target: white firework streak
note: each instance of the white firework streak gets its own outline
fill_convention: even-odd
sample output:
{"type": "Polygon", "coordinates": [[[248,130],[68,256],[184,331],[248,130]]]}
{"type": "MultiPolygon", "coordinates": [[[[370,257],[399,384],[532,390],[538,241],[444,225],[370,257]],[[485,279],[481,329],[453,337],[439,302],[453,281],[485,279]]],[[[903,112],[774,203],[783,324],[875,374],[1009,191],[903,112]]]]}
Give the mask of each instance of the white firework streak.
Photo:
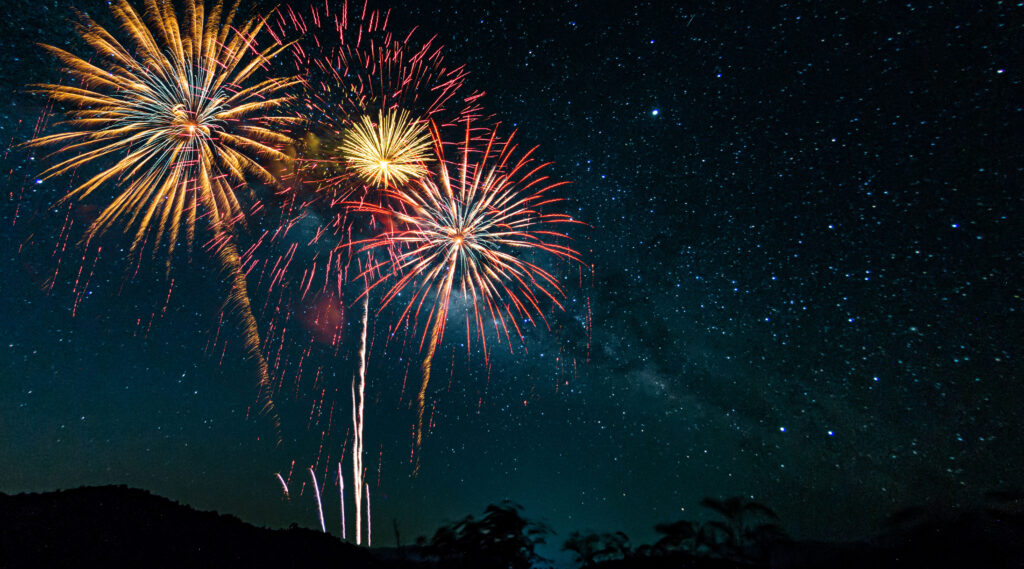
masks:
{"type": "Polygon", "coordinates": [[[356,520],[356,541],[357,545],[361,544],[362,516],[362,493],[360,489],[364,486],[363,465],[363,426],[364,420],[366,360],[368,317],[368,305],[369,295],[365,294],[364,301],[363,327],[360,350],[359,385],[357,398],[356,381],[354,377],[352,387],[354,439],[353,444],[353,478],[356,520]]]}
{"type": "Polygon", "coordinates": [[[367,529],[367,546],[370,547],[372,546],[372,530],[370,500],[370,491],[369,486],[367,483],[365,486],[366,493],[367,529]]]}
{"type": "Polygon", "coordinates": [[[286,482],[278,471],[274,474],[279,481],[282,487],[284,495],[290,501],[290,496],[289,489],[286,482]]]}
{"type": "Polygon", "coordinates": [[[311,466],[309,470],[311,475],[318,506],[319,519],[321,526],[323,532],[326,533],[325,521],[322,507],[321,498],[319,487],[315,473],[312,466],[311,466]]]}

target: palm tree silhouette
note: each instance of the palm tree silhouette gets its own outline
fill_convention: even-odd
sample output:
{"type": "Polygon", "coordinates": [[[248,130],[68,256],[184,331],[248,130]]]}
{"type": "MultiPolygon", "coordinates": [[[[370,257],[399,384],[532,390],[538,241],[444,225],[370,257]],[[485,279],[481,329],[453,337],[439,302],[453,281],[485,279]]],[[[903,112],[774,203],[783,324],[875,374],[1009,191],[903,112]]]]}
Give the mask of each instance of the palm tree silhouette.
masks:
{"type": "Polygon", "coordinates": [[[654,545],[655,550],[663,553],[675,550],[685,550],[695,554],[696,546],[696,540],[698,533],[693,523],[685,520],[669,523],[660,523],[655,526],[655,531],[663,535],[654,545]]]}
{"type": "Polygon", "coordinates": [[[702,500],[700,504],[725,518],[725,522],[712,521],[703,526],[697,537],[697,547],[706,546],[711,552],[725,557],[748,558],[760,558],[766,555],[768,546],[785,538],[786,534],[776,522],[778,517],[772,509],[760,503],[737,496],[719,500],[709,497],[702,500]]]}

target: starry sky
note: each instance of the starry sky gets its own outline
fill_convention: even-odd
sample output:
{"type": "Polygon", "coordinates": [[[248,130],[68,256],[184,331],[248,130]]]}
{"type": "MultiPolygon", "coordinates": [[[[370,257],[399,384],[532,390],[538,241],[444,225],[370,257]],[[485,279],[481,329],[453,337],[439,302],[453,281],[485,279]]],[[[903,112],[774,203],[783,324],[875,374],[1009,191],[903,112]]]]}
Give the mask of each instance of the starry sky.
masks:
{"type": "MultiPolygon", "coordinates": [[[[971,506],[990,490],[1022,488],[1022,296],[1021,199],[1024,117],[1021,86],[1024,7],[1014,2],[948,5],[911,2],[784,3],[520,2],[458,1],[374,3],[391,11],[391,28],[439,38],[449,62],[466,65],[488,112],[551,164],[549,174],[573,182],[562,190],[570,214],[590,224],[572,234],[594,273],[566,277],[565,312],[551,311],[551,328],[527,329],[524,346],[493,348],[489,365],[452,330],[435,359],[429,434],[420,452],[421,473],[411,478],[410,450],[419,359],[416,342],[387,342],[387,312],[375,315],[368,373],[365,445],[376,543],[394,545],[396,523],[404,542],[506,497],[524,505],[526,517],[547,521],[562,541],[572,530],[626,531],[636,543],[651,541],[656,522],[704,518],[700,498],[743,495],[773,507],[792,536],[835,540],[870,534],[888,513],[911,505],[971,506]]],[[[161,260],[142,264],[138,272],[124,261],[127,239],[106,238],[102,255],[83,256],[63,232],[69,210],[50,206],[69,188],[67,180],[36,181],[45,157],[15,146],[30,137],[45,101],[25,91],[30,82],[58,80],[56,66],[33,42],[75,46],[69,23],[73,6],[105,19],[104,2],[55,0],[31,9],[7,7],[0,29],[4,198],[0,234],[0,492],[42,491],[91,484],[127,484],[263,526],[318,525],[307,468],[332,476],[350,427],[348,395],[358,338],[358,306],[345,306],[341,350],[315,349],[301,374],[289,375],[280,397],[284,442],[276,447],[255,413],[255,375],[239,340],[240,324],[220,315],[227,286],[215,260],[201,248],[175,262],[171,295],[161,260]],[[292,500],[283,500],[275,471],[291,480],[292,500]],[[49,294],[41,286],[55,269],[60,276],[49,294]],[[81,266],[89,285],[73,287],[81,266]]],[[[290,311],[301,317],[311,306],[271,304],[257,291],[261,322],[290,311]]],[[[338,533],[337,485],[327,483],[324,496],[328,527],[338,533]]],[[[290,371],[308,343],[284,343],[279,354],[290,371]]]]}

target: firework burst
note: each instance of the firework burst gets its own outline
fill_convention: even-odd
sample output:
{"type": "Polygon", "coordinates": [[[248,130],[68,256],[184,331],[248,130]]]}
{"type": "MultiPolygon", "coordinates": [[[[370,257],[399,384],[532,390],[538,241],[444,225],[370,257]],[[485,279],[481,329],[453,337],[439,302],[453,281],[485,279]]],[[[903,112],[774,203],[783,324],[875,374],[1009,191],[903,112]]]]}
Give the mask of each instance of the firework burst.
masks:
{"type": "Polygon", "coordinates": [[[28,143],[32,147],[60,146],[53,154],[71,155],[44,171],[43,179],[73,172],[92,164],[101,170],[65,195],[62,201],[82,200],[108,185],[122,185],[122,191],[104,208],[85,234],[86,241],[117,224],[134,231],[133,251],[154,232],[154,251],[167,235],[168,270],[181,227],[185,227],[190,250],[193,242],[198,209],[202,208],[214,235],[212,242],[222,263],[233,275],[229,300],[238,308],[247,329],[244,345],[258,363],[264,409],[272,408],[266,362],[260,353],[258,328],[252,313],[238,251],[231,229],[245,218],[236,191],[253,179],[273,185],[275,179],[259,160],[289,160],[279,149],[291,140],[277,130],[293,120],[274,113],[289,99],[286,90],[299,82],[288,78],[253,79],[284,46],[276,44],[259,51],[254,40],[264,25],[262,18],[236,22],[237,4],[226,10],[220,1],[207,10],[203,3],[186,0],[182,19],[171,2],[146,0],[142,14],[124,0],[115,0],[110,9],[129,42],[124,43],[84,14],[75,29],[96,55],[89,61],[56,46],[42,46],[61,62],[68,83],[35,85],[37,91],[66,106],[63,132],[43,136],[28,143]]]}
{"type": "MultiPolygon", "coordinates": [[[[279,227],[264,234],[246,267],[254,283],[279,305],[305,306],[313,302],[342,303],[351,274],[363,271],[365,259],[356,258],[355,249],[337,246],[372,234],[373,229],[352,223],[344,204],[356,192],[372,193],[381,185],[406,183],[427,173],[426,166],[433,158],[427,126],[430,119],[444,124],[479,114],[478,93],[465,89],[465,68],[447,64],[437,40],[422,41],[413,34],[393,34],[388,27],[388,13],[369,9],[367,3],[341,2],[315,2],[298,9],[283,5],[269,16],[267,29],[280,44],[294,37],[286,56],[273,61],[283,73],[302,77],[303,92],[287,108],[303,118],[289,131],[296,140],[294,170],[288,170],[286,190],[274,196],[281,201],[279,227]],[[280,286],[295,281],[300,286],[280,286]]],[[[289,311],[270,313],[265,353],[284,338],[289,311]]],[[[337,351],[342,327],[318,335],[337,351]]],[[[273,371],[278,372],[286,363],[275,357],[273,371]]]]}
{"type": "Polygon", "coordinates": [[[427,323],[419,345],[429,345],[422,367],[423,379],[419,393],[416,444],[422,444],[422,420],[433,355],[444,334],[454,292],[467,299],[467,327],[472,320],[487,355],[485,320],[493,323],[499,343],[503,336],[511,348],[513,335],[522,340],[521,320],[535,325],[537,319],[546,322],[542,305],[545,299],[561,309],[564,293],[556,276],[530,259],[540,254],[572,262],[582,262],[577,252],[563,243],[567,238],[564,225],[579,223],[566,214],[544,211],[562,201],[548,193],[566,182],[553,182],[541,173],[547,164],[534,164],[532,148],[516,160],[512,137],[501,143],[493,130],[482,153],[473,154],[468,125],[461,161],[454,176],[449,173],[450,166],[444,159],[438,130],[433,131],[440,166],[436,177],[423,178],[415,184],[383,190],[386,205],[355,203],[353,209],[392,219],[391,228],[378,237],[354,243],[362,252],[385,247],[389,253],[387,260],[370,269],[385,274],[371,288],[394,279],[382,300],[382,309],[403,293],[408,300],[399,321],[426,319],[427,323]]]}
{"type": "Polygon", "coordinates": [[[301,12],[286,6],[277,10],[271,19],[271,32],[280,40],[298,34],[313,41],[299,40],[290,49],[295,73],[303,78],[307,90],[296,109],[304,118],[300,149],[301,158],[297,163],[299,178],[315,187],[319,195],[332,197],[335,202],[345,201],[360,181],[378,185],[382,177],[391,178],[396,175],[381,171],[379,159],[371,165],[351,167],[354,138],[381,132],[377,127],[393,113],[395,125],[403,114],[411,118],[404,121],[419,153],[429,153],[429,141],[421,139],[426,130],[417,126],[430,120],[446,124],[478,118],[481,112],[479,92],[467,92],[464,86],[467,74],[463,66],[451,67],[445,64],[443,50],[433,38],[423,42],[417,40],[412,32],[403,36],[395,35],[388,27],[389,13],[370,10],[366,2],[361,9],[351,8],[349,1],[335,5],[323,3],[301,12]]]}
{"type": "Polygon", "coordinates": [[[443,123],[476,117],[480,112],[478,101],[482,92],[463,93],[467,73],[463,66],[448,67],[444,61],[443,50],[432,38],[423,42],[415,40],[413,31],[401,37],[388,29],[389,12],[370,10],[367,2],[359,10],[351,9],[347,1],[333,7],[328,3],[311,7],[307,15],[284,6],[275,13],[271,28],[276,37],[283,38],[298,33],[314,40],[296,42],[291,48],[296,74],[305,77],[311,96],[305,105],[309,118],[320,124],[333,118],[344,121],[369,111],[403,107],[415,115],[443,123]]]}
{"type": "Polygon", "coordinates": [[[156,246],[166,233],[172,252],[182,224],[192,244],[197,209],[205,208],[212,224],[230,226],[243,215],[235,190],[251,178],[273,184],[274,178],[257,160],[289,158],[276,148],[291,141],[276,130],[291,120],[271,113],[290,98],[281,93],[298,82],[294,79],[272,78],[252,83],[252,77],[284,46],[276,45],[257,53],[252,42],[264,24],[255,19],[235,25],[236,8],[225,11],[219,2],[206,14],[202,3],[186,1],[184,18],[180,23],[171,3],[146,0],[146,19],[124,0],[114,2],[112,12],[129,39],[128,48],[84,14],[75,29],[98,56],[95,64],[54,46],[42,46],[64,64],[63,71],[70,80],[67,85],[41,84],[34,88],[66,106],[67,131],[43,136],[28,143],[32,146],[61,146],[54,154],[71,154],[42,173],[44,179],[74,171],[89,163],[117,160],[68,193],[63,200],[84,199],[111,182],[125,187],[90,226],[89,237],[118,223],[135,230],[133,248],[141,243],[149,230],[156,229],[156,246]]]}
{"type": "Polygon", "coordinates": [[[367,115],[345,132],[340,149],[350,169],[356,172],[365,182],[378,186],[404,185],[412,179],[419,178],[427,174],[426,162],[430,160],[429,154],[431,144],[426,125],[412,121],[408,111],[392,109],[388,111],[380,111],[375,122],[367,115]]]}

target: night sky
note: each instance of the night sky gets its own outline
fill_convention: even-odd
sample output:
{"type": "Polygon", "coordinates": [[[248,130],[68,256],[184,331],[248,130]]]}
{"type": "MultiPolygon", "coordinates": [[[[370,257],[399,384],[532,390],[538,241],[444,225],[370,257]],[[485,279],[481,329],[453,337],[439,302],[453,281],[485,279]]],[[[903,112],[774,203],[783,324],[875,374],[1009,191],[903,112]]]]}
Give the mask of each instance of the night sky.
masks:
{"type": "MultiPolygon", "coordinates": [[[[924,503],[940,508],[979,505],[986,491],[1024,488],[1022,246],[1024,7],[1019,3],[886,3],[731,3],[463,1],[372,3],[391,12],[391,29],[438,37],[451,64],[465,64],[487,111],[548,162],[550,175],[573,183],[561,189],[567,211],[590,226],[573,230],[575,244],[595,271],[565,270],[566,311],[548,310],[550,326],[527,330],[524,347],[492,346],[488,367],[476,342],[467,361],[464,331],[453,325],[435,359],[430,401],[433,426],[420,452],[421,473],[413,479],[410,458],[420,355],[416,340],[387,340],[388,312],[376,315],[368,375],[365,444],[376,544],[393,545],[396,522],[404,543],[506,497],[524,505],[526,517],[548,522],[559,545],[572,530],[625,531],[637,543],[651,541],[655,522],[704,518],[700,498],[742,495],[772,507],[793,536],[832,539],[868,535],[894,510],[924,503]]],[[[123,259],[131,239],[111,232],[99,257],[74,249],[84,225],[73,223],[66,251],[55,255],[69,209],[51,205],[70,188],[67,178],[36,183],[45,155],[13,146],[29,138],[46,101],[25,91],[27,83],[58,81],[57,66],[33,42],[76,46],[68,21],[75,7],[109,23],[104,2],[59,0],[35,7],[10,2],[0,23],[4,195],[0,236],[0,491],[9,493],[123,483],[264,526],[318,525],[307,468],[335,477],[324,492],[328,528],[339,533],[335,466],[351,425],[348,397],[360,327],[353,294],[346,299],[342,348],[315,347],[300,375],[293,372],[309,341],[284,342],[279,354],[287,376],[279,397],[284,443],[275,447],[266,418],[256,417],[255,375],[230,311],[219,325],[227,282],[212,254],[201,248],[175,258],[171,296],[162,259],[144,261],[138,272],[123,259]],[[292,501],[284,500],[273,473],[291,474],[292,501]],[[94,275],[86,287],[73,287],[80,267],[94,275]],[[40,287],[55,269],[58,283],[48,295],[40,287]]],[[[280,302],[254,285],[261,326],[291,311],[297,323],[311,306],[280,302]]]]}

